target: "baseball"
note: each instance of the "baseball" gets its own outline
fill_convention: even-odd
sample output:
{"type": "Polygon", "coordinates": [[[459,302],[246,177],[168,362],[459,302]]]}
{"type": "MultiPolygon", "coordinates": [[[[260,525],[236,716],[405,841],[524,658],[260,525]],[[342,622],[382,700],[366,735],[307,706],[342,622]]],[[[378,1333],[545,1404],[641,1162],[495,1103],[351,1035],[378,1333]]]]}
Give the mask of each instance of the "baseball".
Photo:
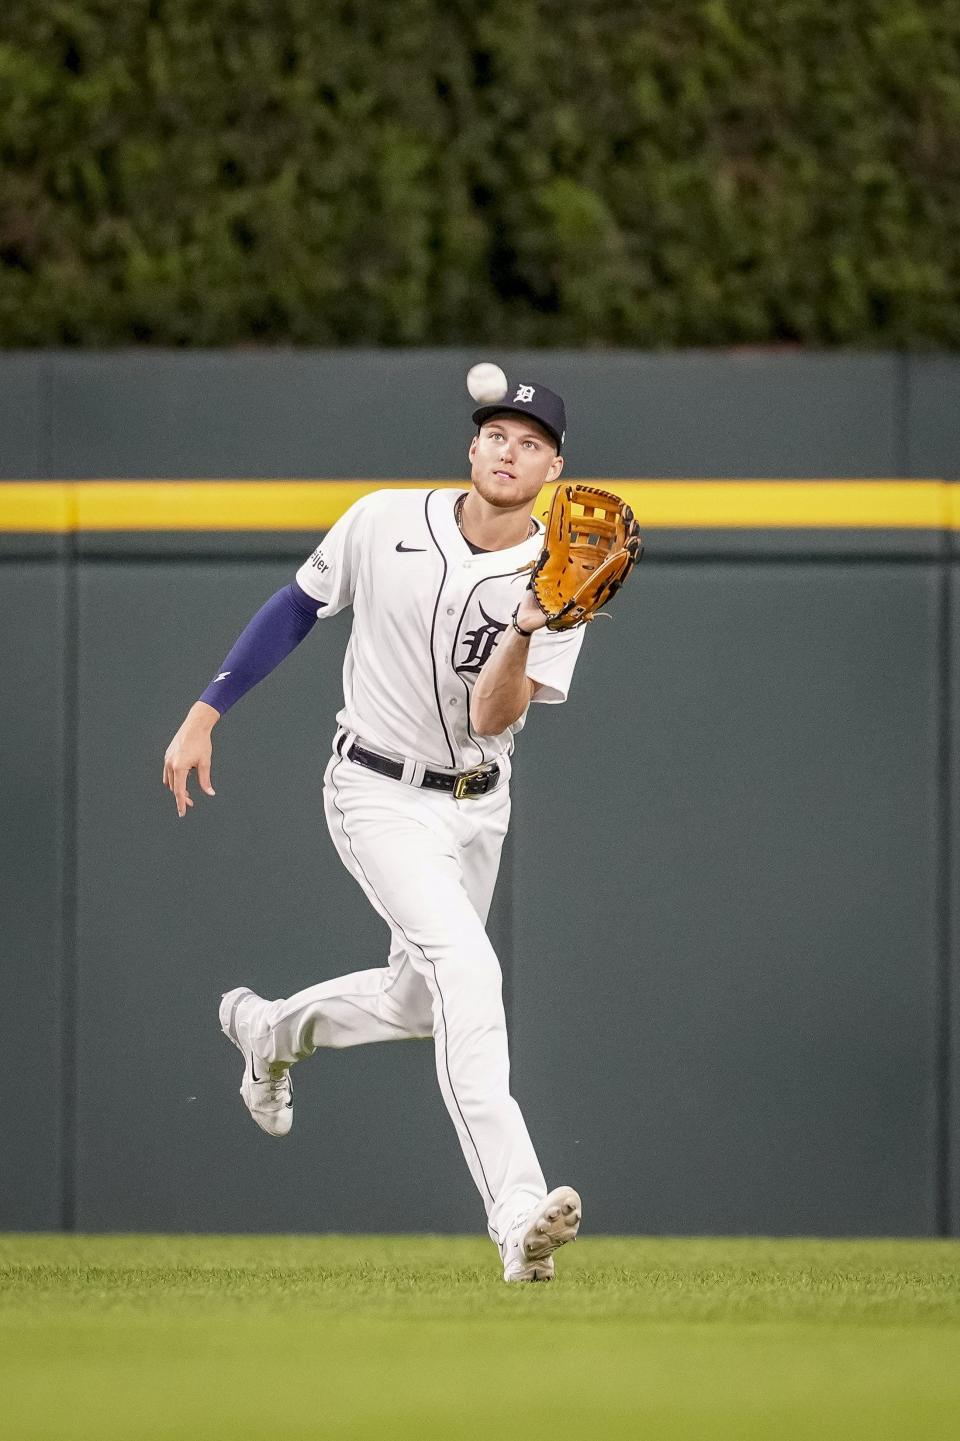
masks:
{"type": "Polygon", "coordinates": [[[477,402],[481,404],[495,403],[503,399],[507,393],[508,383],[504,371],[494,363],[484,362],[475,365],[469,370],[466,381],[469,394],[477,402]]]}

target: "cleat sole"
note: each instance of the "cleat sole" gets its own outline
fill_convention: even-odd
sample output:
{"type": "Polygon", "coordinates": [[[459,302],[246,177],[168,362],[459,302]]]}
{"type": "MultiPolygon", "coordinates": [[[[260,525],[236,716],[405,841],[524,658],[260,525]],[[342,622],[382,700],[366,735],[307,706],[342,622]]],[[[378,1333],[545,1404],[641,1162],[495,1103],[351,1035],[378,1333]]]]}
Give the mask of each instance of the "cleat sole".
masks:
{"type": "Polygon", "coordinates": [[[570,1187],[562,1187],[549,1195],[538,1213],[533,1218],[523,1240],[521,1249],[525,1259],[534,1266],[550,1259],[557,1248],[576,1239],[581,1220],[582,1208],[579,1195],[570,1187]]]}

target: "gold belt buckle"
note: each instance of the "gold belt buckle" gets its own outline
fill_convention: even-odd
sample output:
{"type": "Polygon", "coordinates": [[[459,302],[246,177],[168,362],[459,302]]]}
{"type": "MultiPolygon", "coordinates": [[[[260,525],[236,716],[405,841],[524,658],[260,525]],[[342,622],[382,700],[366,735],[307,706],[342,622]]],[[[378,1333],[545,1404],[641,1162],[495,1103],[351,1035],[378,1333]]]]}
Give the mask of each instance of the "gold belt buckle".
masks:
{"type": "Polygon", "coordinates": [[[457,778],[453,791],[453,797],[457,800],[474,798],[466,788],[471,781],[488,774],[488,768],[477,768],[464,773],[457,778]]]}

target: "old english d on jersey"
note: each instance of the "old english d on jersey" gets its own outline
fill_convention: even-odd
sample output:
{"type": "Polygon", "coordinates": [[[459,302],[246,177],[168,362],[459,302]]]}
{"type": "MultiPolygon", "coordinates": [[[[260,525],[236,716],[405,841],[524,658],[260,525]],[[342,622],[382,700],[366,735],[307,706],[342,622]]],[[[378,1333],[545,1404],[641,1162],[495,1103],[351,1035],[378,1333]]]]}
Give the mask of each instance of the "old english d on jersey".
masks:
{"type": "MultiPolygon", "coordinates": [[[[529,580],[526,568],[542,548],[542,530],[512,549],[473,554],[453,516],[457,490],[396,490],[379,491],[357,501],[337,522],[296,575],[298,585],[317,601],[321,619],[353,603],[354,619],[343,670],[344,706],[337,717],[340,724],[377,748],[436,767],[463,770],[507,756],[525,717],[496,737],[477,737],[470,727],[469,702],[475,678],[505,630],[529,580]]],[[[533,701],[551,703],[566,699],[584,631],[553,632],[538,630],[530,644],[527,673],[536,686],[533,701]]]]}

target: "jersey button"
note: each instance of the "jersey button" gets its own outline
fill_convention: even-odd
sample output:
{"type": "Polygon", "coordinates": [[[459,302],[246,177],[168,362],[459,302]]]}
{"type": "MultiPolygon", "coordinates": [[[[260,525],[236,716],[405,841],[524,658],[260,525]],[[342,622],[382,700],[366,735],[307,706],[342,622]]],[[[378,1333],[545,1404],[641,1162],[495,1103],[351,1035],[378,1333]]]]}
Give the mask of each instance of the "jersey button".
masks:
{"type": "Polygon", "coordinates": [[[455,613],[455,607],[448,607],[445,613],[449,616],[453,616],[455,613]]]}
{"type": "Polygon", "coordinates": [[[450,697],[447,703],[451,706],[455,706],[459,704],[459,701],[457,697],[450,697]]]}

